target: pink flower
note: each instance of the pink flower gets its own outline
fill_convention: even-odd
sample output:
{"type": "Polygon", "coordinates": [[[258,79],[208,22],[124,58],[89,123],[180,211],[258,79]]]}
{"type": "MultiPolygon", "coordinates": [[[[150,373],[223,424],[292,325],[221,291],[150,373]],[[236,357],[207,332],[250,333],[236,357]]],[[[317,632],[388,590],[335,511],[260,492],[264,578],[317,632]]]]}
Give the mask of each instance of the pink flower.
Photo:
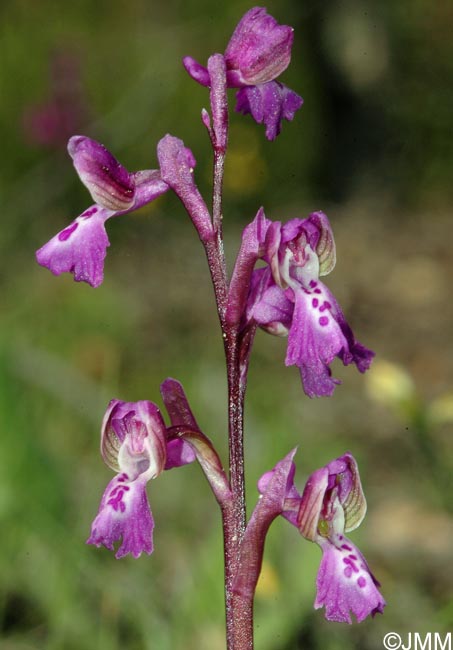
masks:
{"type": "Polygon", "coordinates": [[[158,476],[165,469],[181,466],[194,460],[195,456],[189,445],[180,439],[167,442],[166,427],[159,410],[156,405],[149,401],[127,402],[111,400],[103,420],[101,436],[101,453],[107,465],[118,473],[109,483],[103,495],[98,513],[92,524],[90,536],[86,543],[98,546],[103,545],[110,550],[114,550],[114,543],[121,541],[115,557],[120,558],[130,553],[137,559],[143,551],[149,554],[153,551],[153,534],[154,522],[148,501],[146,490],[147,483],[158,476]]]}
{"type": "Polygon", "coordinates": [[[349,452],[310,475],[306,484],[300,503],[297,522],[301,534],[321,547],[323,554],[317,577],[317,594],[314,606],[318,608],[325,607],[325,615],[328,620],[351,623],[351,612],[360,623],[369,615],[373,616],[377,613],[382,613],[386,603],[379,591],[379,584],[371,572],[365,559],[359,550],[343,533],[356,529],[365,517],[366,505],[356,461],[349,452]]]}
{"type": "MultiPolygon", "coordinates": [[[[250,114],[257,123],[265,123],[267,139],[274,140],[280,132],[283,119],[292,120],[297,110],[302,106],[303,100],[299,95],[275,79],[287,68],[290,62],[293,39],[293,28],[280,24],[261,7],[254,7],[244,15],[238,24],[228,44],[224,54],[227,87],[238,88],[236,111],[245,114],[250,114]]],[[[186,56],[182,61],[190,76],[201,85],[210,86],[211,82],[209,71],[192,57],[186,56]]]]}
{"type": "Polygon", "coordinates": [[[73,273],[75,281],[84,281],[96,288],[102,283],[104,262],[109,242],[104,224],[109,218],[127,214],[147,204],[168,190],[168,185],[162,180],[159,170],[145,170],[133,173],[128,172],[102,144],[83,136],[74,136],[69,140],[68,149],[80,178],[90,192],[95,204],[87,209],[69,225],[37,251],[36,258],[39,264],[48,268],[55,276],[65,272],[73,273]]]}
{"type": "Polygon", "coordinates": [[[356,340],[335,297],[319,278],[332,270],[335,264],[335,247],[332,230],[325,214],[321,212],[314,212],[306,219],[295,218],[284,224],[268,220],[261,209],[255,219],[245,230],[237,267],[246,266],[251,274],[249,291],[245,310],[244,327],[253,322],[274,335],[288,336],[288,342],[285,363],[299,367],[304,390],[309,397],[330,396],[339,382],[331,376],[330,363],[338,356],[344,365],[355,364],[360,372],[367,371],[375,354],[356,340]],[[263,259],[268,265],[250,272],[257,259],[263,259]]]}
{"type": "Polygon", "coordinates": [[[233,583],[233,591],[244,598],[251,598],[255,591],[260,572],[266,534],[273,520],[280,515],[289,521],[307,539],[318,544],[323,552],[317,578],[317,592],[314,608],[325,607],[326,620],[351,623],[351,612],[359,623],[368,616],[383,612],[386,603],[379,591],[379,584],[371,572],[362,554],[344,534],[358,527],[365,515],[366,504],[356,463],[351,454],[347,453],[311,474],[301,496],[294,485],[295,465],[293,461],[295,448],[271,470],[263,475],[258,482],[260,497],[247,525],[241,545],[238,566],[233,583]]]}

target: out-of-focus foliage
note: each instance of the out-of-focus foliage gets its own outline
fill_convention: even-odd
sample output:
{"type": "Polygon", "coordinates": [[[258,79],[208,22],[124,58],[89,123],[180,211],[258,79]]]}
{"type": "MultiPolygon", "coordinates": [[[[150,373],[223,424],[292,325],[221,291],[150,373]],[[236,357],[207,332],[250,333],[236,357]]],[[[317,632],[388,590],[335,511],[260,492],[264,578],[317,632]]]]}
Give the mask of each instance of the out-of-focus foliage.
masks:
{"type": "MultiPolygon", "coordinates": [[[[34,263],[34,251],[87,206],[90,200],[65,153],[64,138],[75,131],[102,140],[130,170],[156,166],[155,144],[167,131],[184,139],[199,161],[195,174],[206,197],[210,186],[209,146],[199,115],[208,95],[185,75],[180,58],[188,53],[202,61],[225,46],[235,24],[250,5],[238,0],[222,4],[196,0],[160,3],[150,0],[57,2],[49,0],[4,0],[0,5],[0,197],[2,204],[0,297],[0,646],[8,650],[223,649],[222,541],[217,507],[197,466],[170,471],[151,484],[149,492],[156,522],[155,554],[150,558],[115,560],[111,553],[83,545],[109,475],[98,454],[100,421],[109,398],[158,400],[158,384],[168,375],[182,380],[199,421],[226,459],[226,413],[222,353],[203,253],[177,199],[168,194],[137,214],[108,222],[110,241],[104,284],[96,291],[67,277],[55,278],[34,263]]],[[[453,357],[450,343],[453,306],[447,299],[453,267],[450,248],[453,150],[451,128],[453,50],[449,2],[284,1],[267,3],[268,12],[295,28],[294,60],[282,79],[305,98],[304,107],[273,144],[265,140],[262,127],[233,113],[225,185],[225,232],[231,261],[242,229],[262,204],[271,218],[285,219],[323,208],[331,219],[337,239],[338,265],[329,280],[359,338],[388,362],[371,370],[368,383],[351,369],[334,369],[346,381],[331,400],[308,401],[303,395],[296,371],[283,367],[284,342],[259,332],[250,373],[246,434],[249,505],[254,506],[257,478],[298,443],[299,488],[309,473],[349,449],[358,459],[369,504],[367,520],[354,536],[380,580],[389,605],[384,616],[350,628],[325,622],[321,612],[312,612],[319,553],[283,521],[273,524],[266,548],[265,569],[256,602],[257,650],[380,648],[386,631],[446,631],[452,627],[451,412],[453,357]]]]}

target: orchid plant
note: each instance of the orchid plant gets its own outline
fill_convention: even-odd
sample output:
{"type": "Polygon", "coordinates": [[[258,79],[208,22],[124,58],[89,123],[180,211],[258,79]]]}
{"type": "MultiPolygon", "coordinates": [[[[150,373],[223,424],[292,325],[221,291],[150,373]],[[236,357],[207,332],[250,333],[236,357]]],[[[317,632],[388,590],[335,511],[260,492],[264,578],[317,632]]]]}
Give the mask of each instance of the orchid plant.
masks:
{"type": "Polygon", "coordinates": [[[210,111],[203,109],[200,116],[210,138],[213,152],[212,210],[207,206],[195,182],[195,157],[179,138],[167,134],[157,144],[158,169],[129,172],[103,145],[85,136],[72,136],[67,147],[79,176],[95,202],[37,252],[37,261],[56,275],[66,272],[96,288],[102,283],[104,260],[109,243],[104,224],[109,218],[129,214],[171,189],[179,197],[204,247],[211,276],[225,353],[228,387],[229,472],[225,472],[214,444],[203,432],[193,414],[181,383],[168,377],[161,385],[161,394],[169,419],[165,422],[157,406],[151,401],[126,402],[115,399],[109,403],[101,429],[101,455],[115,474],[105,491],[87,543],[116,550],[116,558],[153,553],[153,521],[145,486],[164,471],[198,460],[220,507],[224,541],[227,650],[253,649],[253,599],[261,567],[266,534],[272,521],[281,515],[297,528],[302,537],[321,546],[322,556],[317,578],[315,608],[324,607],[327,620],[351,623],[351,613],[359,621],[384,610],[385,602],[364,557],[345,534],[355,529],[365,517],[366,505],[356,462],[349,452],[311,473],[301,494],[295,486],[295,448],[258,481],[259,500],[247,522],[244,486],[243,418],[249,361],[257,328],[288,339],[285,363],[299,367],[304,392],[309,398],[331,396],[339,381],[332,377],[330,366],[335,356],[365,372],[375,354],[357,341],[336,299],[319,278],[332,272],[336,262],[335,241],[327,216],[319,211],[282,223],[268,219],[261,207],[253,221],[245,228],[231,279],[227,276],[222,233],[222,185],[228,141],[228,88],[236,89],[236,109],[264,125],[266,138],[273,141],[279,134],[284,120],[292,120],[304,100],[278,80],[290,62],[294,29],[279,23],[261,7],[249,9],[237,26],[223,54],[212,54],[205,67],[189,56],[182,61],[192,79],[209,89],[210,111]]]}

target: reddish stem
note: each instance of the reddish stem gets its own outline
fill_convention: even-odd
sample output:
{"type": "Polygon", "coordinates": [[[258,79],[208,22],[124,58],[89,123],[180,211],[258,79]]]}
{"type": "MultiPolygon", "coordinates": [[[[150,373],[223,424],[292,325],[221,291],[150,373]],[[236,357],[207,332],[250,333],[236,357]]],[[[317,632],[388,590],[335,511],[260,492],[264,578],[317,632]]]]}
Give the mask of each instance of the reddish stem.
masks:
{"type": "Polygon", "coordinates": [[[233,593],[233,583],[238,569],[240,545],[243,539],[246,525],[246,514],[244,468],[243,423],[244,412],[245,382],[241,382],[241,371],[239,338],[237,331],[229,329],[225,341],[228,383],[229,445],[230,486],[233,498],[231,510],[224,512],[225,583],[227,632],[227,650],[253,650],[253,596],[245,598],[233,593]]]}
{"type": "Polygon", "coordinates": [[[248,361],[251,346],[247,345],[245,355],[242,346],[237,324],[226,323],[226,313],[228,297],[228,284],[222,232],[222,194],[225,156],[227,146],[228,126],[225,65],[222,55],[213,55],[208,63],[211,80],[211,107],[213,120],[212,139],[214,155],[213,186],[213,217],[214,239],[208,242],[205,246],[214,289],[224,344],[228,383],[229,477],[232,497],[222,507],[224,547],[227,650],[253,650],[253,596],[244,598],[233,593],[233,583],[239,561],[239,551],[246,525],[246,515],[244,469],[243,426],[244,402],[248,361]]]}
{"type": "MultiPolygon", "coordinates": [[[[231,498],[222,509],[224,547],[227,650],[253,650],[253,596],[245,598],[233,593],[233,583],[239,560],[239,551],[246,525],[245,485],[244,478],[243,419],[248,360],[251,347],[251,340],[242,341],[237,326],[227,325],[225,321],[227,298],[226,267],[221,239],[217,238],[205,245],[216,299],[217,308],[223,336],[227,369],[228,387],[229,475],[231,490],[231,498]]],[[[214,187],[221,187],[219,180],[214,187]]],[[[220,171],[217,166],[214,173],[220,171]]]]}

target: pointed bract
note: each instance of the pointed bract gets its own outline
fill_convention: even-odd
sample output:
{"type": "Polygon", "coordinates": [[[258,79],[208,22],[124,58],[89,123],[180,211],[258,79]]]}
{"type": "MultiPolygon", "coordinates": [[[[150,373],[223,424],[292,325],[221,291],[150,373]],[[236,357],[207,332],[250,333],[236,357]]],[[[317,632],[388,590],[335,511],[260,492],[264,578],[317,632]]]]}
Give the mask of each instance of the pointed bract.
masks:
{"type": "Polygon", "coordinates": [[[295,464],[293,460],[298,448],[295,448],[271,470],[260,477],[257,484],[258,490],[261,496],[259,501],[264,504],[259,507],[267,511],[270,507],[274,513],[279,509],[281,515],[297,527],[297,517],[301,496],[294,484],[294,479],[296,468],[295,464]]]}
{"type": "Polygon", "coordinates": [[[263,208],[259,208],[255,219],[243,230],[241,246],[236,261],[231,280],[228,295],[228,302],[226,320],[231,324],[238,325],[241,321],[246,310],[247,294],[252,280],[254,267],[257,261],[264,253],[264,246],[267,230],[271,222],[266,219],[263,208]]]}
{"type": "MultiPolygon", "coordinates": [[[[181,383],[174,379],[168,378],[160,385],[160,391],[172,426],[184,426],[194,431],[201,431],[193,414],[181,383]]],[[[196,456],[194,451],[190,444],[181,439],[175,439],[168,442],[167,447],[167,461],[165,469],[169,469],[193,462],[196,456]]]]}
{"type": "Polygon", "coordinates": [[[196,185],[193,174],[196,162],[191,150],[185,146],[183,141],[167,133],[158,143],[157,152],[163,180],[173,189],[186,208],[196,228],[201,240],[205,242],[212,238],[213,232],[209,211],[196,185]]]}
{"type": "Polygon", "coordinates": [[[287,456],[277,463],[273,469],[261,478],[258,486],[261,496],[248,522],[240,548],[240,555],[238,565],[233,584],[233,591],[242,597],[247,598],[253,597],[261,569],[266,534],[273,520],[281,514],[292,516],[284,510],[287,496],[299,496],[293,485],[293,479],[295,471],[293,459],[297,449],[293,449],[287,456]]]}

